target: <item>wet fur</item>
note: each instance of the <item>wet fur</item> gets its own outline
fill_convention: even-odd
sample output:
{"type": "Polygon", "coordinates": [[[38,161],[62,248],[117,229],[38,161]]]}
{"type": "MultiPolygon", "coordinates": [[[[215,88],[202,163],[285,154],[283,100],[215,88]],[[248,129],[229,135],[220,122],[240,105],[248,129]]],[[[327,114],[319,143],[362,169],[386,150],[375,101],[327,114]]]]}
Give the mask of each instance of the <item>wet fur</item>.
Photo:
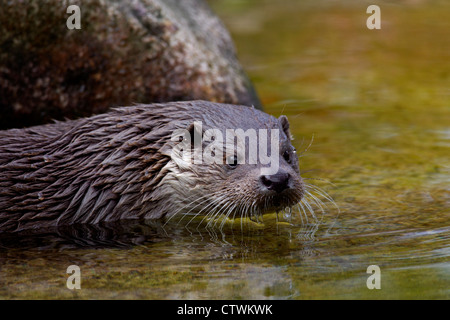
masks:
{"type": "MultiPolygon", "coordinates": [[[[247,174],[251,168],[242,166],[243,173],[228,174],[224,168],[202,165],[180,168],[169,158],[173,143],[170,138],[174,129],[185,129],[195,121],[201,121],[210,127],[227,128],[278,128],[283,132],[284,144],[290,147],[290,135],[287,121],[280,120],[250,107],[219,104],[202,101],[192,101],[116,108],[109,112],[87,118],[22,129],[13,129],[0,132],[0,231],[15,231],[81,223],[93,224],[124,219],[157,219],[171,216],[181,211],[197,211],[202,208],[225,214],[233,209],[230,202],[237,201],[233,210],[262,211],[269,209],[268,200],[257,195],[258,190],[252,175],[247,174]],[[204,195],[209,195],[211,199],[206,199],[204,195]],[[199,199],[205,199],[202,205],[199,199]]],[[[297,193],[290,196],[289,203],[299,201],[302,195],[300,180],[297,180],[297,193]]],[[[299,177],[298,162],[291,167],[284,163],[292,173],[299,177]]]]}

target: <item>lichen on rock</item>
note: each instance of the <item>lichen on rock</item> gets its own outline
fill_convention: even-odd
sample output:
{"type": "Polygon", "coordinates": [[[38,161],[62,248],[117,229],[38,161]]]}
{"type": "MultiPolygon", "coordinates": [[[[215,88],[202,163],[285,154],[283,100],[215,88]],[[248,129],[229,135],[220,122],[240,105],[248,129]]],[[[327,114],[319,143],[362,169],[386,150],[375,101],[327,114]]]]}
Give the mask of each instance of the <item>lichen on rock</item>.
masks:
{"type": "Polygon", "coordinates": [[[53,119],[75,118],[103,112],[113,106],[143,103],[201,99],[220,102],[260,106],[259,100],[250,82],[237,59],[231,37],[219,19],[212,12],[203,0],[157,0],[109,1],[96,0],[68,1],[53,0],[23,1],[18,0],[10,1],[1,0],[0,18],[0,128],[22,127],[49,122],[53,119]],[[79,5],[81,12],[81,29],[67,29],[66,21],[70,15],[66,11],[70,4],[79,5]]]}

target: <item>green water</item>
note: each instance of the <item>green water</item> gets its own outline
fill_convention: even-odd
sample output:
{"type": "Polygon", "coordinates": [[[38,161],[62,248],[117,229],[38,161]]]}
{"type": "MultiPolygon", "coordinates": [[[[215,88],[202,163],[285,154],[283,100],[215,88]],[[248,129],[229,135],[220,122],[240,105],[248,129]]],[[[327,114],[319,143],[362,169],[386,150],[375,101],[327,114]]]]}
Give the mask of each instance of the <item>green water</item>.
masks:
{"type": "Polygon", "coordinates": [[[285,113],[290,119],[296,150],[307,150],[299,160],[304,177],[331,195],[339,209],[323,199],[327,207],[324,213],[315,207],[316,220],[308,213],[308,224],[296,215],[291,224],[278,221],[275,215],[265,216],[263,225],[248,221],[242,229],[239,222],[225,224],[222,232],[197,228],[195,220],[186,228],[175,222],[164,227],[152,224],[127,226],[120,237],[103,229],[82,230],[80,235],[38,238],[19,246],[20,238],[2,242],[6,248],[0,248],[0,298],[43,298],[226,299],[450,299],[450,3],[446,1],[412,1],[380,2],[382,23],[381,30],[367,30],[366,25],[368,1],[264,1],[224,0],[210,2],[232,33],[242,63],[255,84],[267,112],[277,116],[285,113]],[[68,290],[66,268],[74,263],[81,268],[81,290],[68,290]],[[369,265],[379,265],[381,273],[381,289],[368,290],[366,283],[369,276],[366,271],[369,265]]]}

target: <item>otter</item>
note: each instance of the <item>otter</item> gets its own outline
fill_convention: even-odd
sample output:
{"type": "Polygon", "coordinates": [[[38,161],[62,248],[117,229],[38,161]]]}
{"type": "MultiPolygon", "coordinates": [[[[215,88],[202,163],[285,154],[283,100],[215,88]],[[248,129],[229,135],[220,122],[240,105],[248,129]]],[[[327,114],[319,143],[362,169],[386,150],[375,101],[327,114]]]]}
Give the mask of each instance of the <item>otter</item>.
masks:
{"type": "MultiPolygon", "coordinates": [[[[0,232],[15,232],[78,224],[96,224],[127,219],[170,219],[174,216],[188,214],[210,216],[224,215],[231,218],[259,216],[296,205],[303,197],[305,189],[300,173],[298,160],[291,142],[291,136],[288,119],[284,116],[276,118],[252,107],[200,101],[187,101],[112,108],[109,112],[90,117],[21,129],[11,129],[0,132],[0,232]],[[251,163],[252,151],[245,149],[244,155],[219,153],[219,148],[209,148],[204,140],[200,143],[210,155],[228,158],[223,162],[205,162],[185,161],[181,158],[174,157],[174,151],[183,141],[192,140],[192,147],[178,148],[180,153],[197,150],[196,137],[203,135],[211,127],[225,135],[226,130],[239,128],[243,131],[267,129],[278,133],[275,145],[266,149],[275,156],[278,164],[275,172],[263,171],[268,165],[259,161],[251,163]],[[191,134],[176,136],[175,132],[186,132],[191,134]],[[194,124],[199,122],[203,125],[200,129],[194,124]]],[[[231,137],[231,143],[237,143],[236,137],[231,137]]],[[[209,137],[209,142],[214,142],[216,137],[209,137]]]]}

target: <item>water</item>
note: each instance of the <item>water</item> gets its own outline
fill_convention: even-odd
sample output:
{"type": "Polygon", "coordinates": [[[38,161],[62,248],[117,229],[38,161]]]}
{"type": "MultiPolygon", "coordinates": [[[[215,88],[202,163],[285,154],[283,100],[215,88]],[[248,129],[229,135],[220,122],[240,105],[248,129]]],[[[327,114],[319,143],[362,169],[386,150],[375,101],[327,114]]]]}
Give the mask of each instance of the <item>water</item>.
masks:
{"type": "Polygon", "coordinates": [[[242,62],[259,92],[268,113],[288,116],[305,181],[318,186],[331,195],[339,209],[322,197],[327,206],[323,212],[314,205],[315,216],[287,210],[265,216],[263,221],[225,222],[222,231],[204,228],[196,218],[185,228],[183,222],[173,221],[165,226],[158,223],[112,225],[68,228],[37,236],[0,239],[0,298],[78,298],[82,299],[123,298],[150,299],[373,299],[450,299],[450,293],[450,135],[450,4],[445,1],[399,1],[395,3],[381,2],[382,29],[370,31],[365,27],[367,3],[320,1],[227,1],[211,2],[232,33],[242,62]],[[67,267],[73,264],[80,266],[82,279],[81,290],[72,291],[66,288],[67,267]],[[366,285],[369,265],[379,265],[381,273],[381,290],[369,290],[366,285]]]}

